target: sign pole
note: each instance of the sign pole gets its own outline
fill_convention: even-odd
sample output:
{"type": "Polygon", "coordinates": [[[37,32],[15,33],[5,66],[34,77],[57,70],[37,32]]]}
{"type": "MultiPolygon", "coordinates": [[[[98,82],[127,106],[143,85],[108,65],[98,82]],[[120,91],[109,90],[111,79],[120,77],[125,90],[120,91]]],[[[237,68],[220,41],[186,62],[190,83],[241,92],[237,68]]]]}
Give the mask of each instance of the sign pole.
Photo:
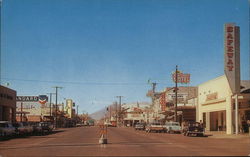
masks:
{"type": "MultiPolygon", "coordinates": [[[[239,125],[238,118],[239,112],[238,110],[239,106],[238,101],[238,97],[240,93],[240,28],[233,23],[228,23],[224,25],[224,71],[226,76],[228,80],[229,85],[233,94],[235,101],[235,134],[237,135],[239,132],[239,125]]],[[[232,129],[228,129],[228,133],[232,133],[232,129]]]]}
{"type": "Polygon", "coordinates": [[[239,95],[235,94],[235,133],[237,136],[239,132],[238,127],[238,96],[239,95]]]}

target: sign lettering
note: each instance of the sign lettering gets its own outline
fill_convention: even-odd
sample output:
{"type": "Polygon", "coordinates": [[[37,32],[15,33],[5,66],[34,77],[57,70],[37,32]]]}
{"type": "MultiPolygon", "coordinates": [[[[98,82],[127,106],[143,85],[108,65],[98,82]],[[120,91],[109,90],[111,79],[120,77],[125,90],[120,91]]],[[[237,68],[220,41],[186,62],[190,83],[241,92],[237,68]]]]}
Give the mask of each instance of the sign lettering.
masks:
{"type": "Polygon", "coordinates": [[[239,42],[239,27],[232,23],[228,23],[230,24],[225,24],[224,29],[224,68],[225,74],[229,82],[230,87],[232,91],[232,93],[239,93],[240,91],[240,61],[239,42]]]}

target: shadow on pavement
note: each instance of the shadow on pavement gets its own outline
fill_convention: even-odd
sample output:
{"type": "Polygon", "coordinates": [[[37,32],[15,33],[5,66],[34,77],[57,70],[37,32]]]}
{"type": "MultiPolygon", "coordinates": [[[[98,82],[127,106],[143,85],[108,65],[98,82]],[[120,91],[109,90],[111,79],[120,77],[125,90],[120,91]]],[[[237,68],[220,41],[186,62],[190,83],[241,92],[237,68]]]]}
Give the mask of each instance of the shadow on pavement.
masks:
{"type": "Polygon", "coordinates": [[[42,148],[57,147],[76,147],[91,146],[102,146],[98,143],[86,143],[88,144],[80,143],[76,144],[72,143],[73,144],[56,144],[40,145],[35,145],[23,146],[13,147],[9,146],[11,147],[2,148],[0,149],[5,150],[19,149],[23,149],[38,148],[42,148]]]}
{"type": "Polygon", "coordinates": [[[52,138],[47,136],[48,135],[56,134],[58,133],[66,131],[64,130],[53,130],[52,132],[38,133],[29,134],[25,135],[16,135],[8,137],[2,137],[1,136],[0,141],[7,141],[12,139],[25,138],[39,137],[38,138],[40,137],[41,138],[45,137],[48,138],[52,138]]]}

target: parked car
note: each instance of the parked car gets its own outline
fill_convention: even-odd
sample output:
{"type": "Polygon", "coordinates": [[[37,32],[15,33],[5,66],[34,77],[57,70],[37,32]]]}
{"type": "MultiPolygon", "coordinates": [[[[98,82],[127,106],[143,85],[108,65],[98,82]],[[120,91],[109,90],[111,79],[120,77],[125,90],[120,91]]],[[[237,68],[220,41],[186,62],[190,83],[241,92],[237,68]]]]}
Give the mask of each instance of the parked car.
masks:
{"type": "Polygon", "coordinates": [[[85,125],[82,123],[78,123],[77,122],[76,127],[81,127],[85,125]]]}
{"type": "Polygon", "coordinates": [[[145,124],[143,123],[136,123],[135,126],[135,130],[144,130],[145,128],[145,124]]]}
{"type": "Polygon", "coordinates": [[[37,123],[32,123],[33,131],[34,134],[38,134],[39,135],[43,133],[42,127],[39,122],[35,122],[37,123]]]}
{"type": "Polygon", "coordinates": [[[147,132],[166,132],[166,128],[162,125],[159,123],[151,123],[147,125],[145,129],[146,131],[147,132]]]}
{"type": "Polygon", "coordinates": [[[22,123],[26,130],[26,134],[32,134],[33,132],[33,126],[28,122],[22,122],[22,123]]]}
{"type": "Polygon", "coordinates": [[[43,133],[44,132],[48,132],[46,133],[52,132],[52,131],[54,127],[52,123],[50,122],[40,122],[39,124],[42,128],[43,133]]]}
{"type": "Polygon", "coordinates": [[[182,131],[182,129],[179,122],[166,122],[164,126],[165,127],[167,132],[170,133],[181,133],[182,131]]]}
{"type": "Polygon", "coordinates": [[[24,126],[22,122],[15,122],[17,123],[13,123],[14,128],[15,126],[15,131],[17,135],[24,135],[28,133],[26,132],[28,132],[26,127],[24,126]]]}
{"type": "Polygon", "coordinates": [[[0,137],[4,137],[11,136],[15,134],[15,129],[12,125],[11,122],[5,121],[0,121],[0,137]]]}
{"type": "Polygon", "coordinates": [[[194,136],[192,135],[199,136],[204,136],[204,129],[203,125],[198,122],[189,122],[188,125],[187,124],[183,130],[184,137],[185,136],[194,136]]]}
{"type": "Polygon", "coordinates": [[[112,123],[110,122],[104,122],[104,126],[105,125],[108,127],[113,127],[112,123]]]}

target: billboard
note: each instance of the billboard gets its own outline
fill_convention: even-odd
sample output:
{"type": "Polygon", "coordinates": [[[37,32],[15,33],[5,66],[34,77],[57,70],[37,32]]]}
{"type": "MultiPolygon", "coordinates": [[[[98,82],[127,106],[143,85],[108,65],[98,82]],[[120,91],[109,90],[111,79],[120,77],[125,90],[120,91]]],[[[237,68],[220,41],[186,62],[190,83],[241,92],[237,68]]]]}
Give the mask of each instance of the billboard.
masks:
{"type": "Polygon", "coordinates": [[[224,25],[224,71],[229,83],[229,85],[231,89],[233,94],[239,93],[240,91],[240,28],[233,23],[228,23],[224,25]]]}
{"type": "MultiPolygon", "coordinates": [[[[183,74],[182,72],[178,71],[177,74],[177,83],[181,83],[184,84],[190,83],[190,74],[183,74]]],[[[176,72],[175,72],[173,73],[172,74],[172,79],[176,84],[176,72]]]]}
{"type": "MultiPolygon", "coordinates": [[[[180,103],[186,103],[189,93],[179,93],[181,92],[177,93],[177,102],[180,103]]],[[[166,95],[168,102],[175,102],[175,93],[171,92],[173,93],[167,93],[167,97],[166,95]]]]}
{"type": "Polygon", "coordinates": [[[37,96],[17,96],[16,101],[19,102],[39,102],[41,104],[45,104],[48,100],[48,99],[47,95],[41,95],[37,96]]]}

